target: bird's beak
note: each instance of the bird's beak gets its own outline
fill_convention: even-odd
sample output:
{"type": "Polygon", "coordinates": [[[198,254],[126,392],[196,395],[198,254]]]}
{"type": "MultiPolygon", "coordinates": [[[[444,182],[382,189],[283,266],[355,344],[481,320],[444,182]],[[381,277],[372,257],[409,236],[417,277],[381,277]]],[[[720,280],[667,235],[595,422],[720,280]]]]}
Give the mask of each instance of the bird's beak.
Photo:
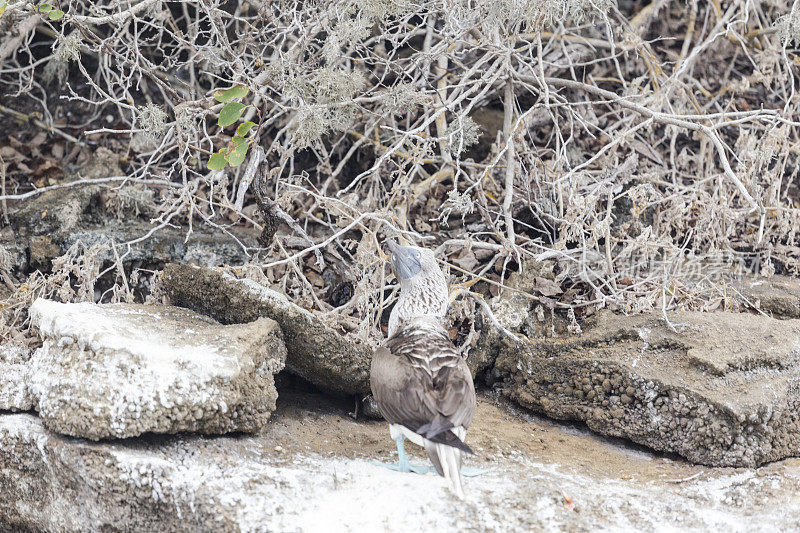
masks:
{"type": "Polygon", "coordinates": [[[411,279],[421,271],[421,265],[417,255],[417,251],[412,248],[401,246],[389,238],[386,242],[391,254],[390,258],[396,274],[401,279],[411,279]]]}

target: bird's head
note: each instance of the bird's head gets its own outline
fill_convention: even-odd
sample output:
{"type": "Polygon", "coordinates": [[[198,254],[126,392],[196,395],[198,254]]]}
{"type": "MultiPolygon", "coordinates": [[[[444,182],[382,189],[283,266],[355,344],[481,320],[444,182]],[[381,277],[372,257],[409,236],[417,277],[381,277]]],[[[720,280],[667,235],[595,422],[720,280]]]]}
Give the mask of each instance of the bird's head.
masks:
{"type": "Polygon", "coordinates": [[[432,251],[427,249],[414,246],[403,246],[390,239],[386,241],[390,254],[390,258],[395,274],[402,284],[415,281],[419,277],[426,277],[430,275],[442,275],[441,270],[432,251]]]}
{"type": "Polygon", "coordinates": [[[447,281],[435,258],[434,253],[430,250],[414,246],[402,246],[392,240],[387,240],[386,244],[390,254],[389,259],[402,289],[397,303],[391,311],[389,323],[389,336],[396,335],[402,322],[433,316],[438,322],[443,319],[447,311],[449,292],[447,281]]]}

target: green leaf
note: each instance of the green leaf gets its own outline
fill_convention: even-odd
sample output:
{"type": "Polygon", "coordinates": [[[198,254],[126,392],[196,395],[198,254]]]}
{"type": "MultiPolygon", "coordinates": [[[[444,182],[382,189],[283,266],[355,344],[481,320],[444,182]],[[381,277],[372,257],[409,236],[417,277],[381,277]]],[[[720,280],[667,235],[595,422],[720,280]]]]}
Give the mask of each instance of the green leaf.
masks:
{"type": "Polygon", "coordinates": [[[8,4],[6,1],[0,8],[0,16],[1,18],[6,9],[8,4]]]}
{"type": "Polygon", "coordinates": [[[56,9],[51,11],[50,11],[48,16],[50,20],[55,21],[60,19],[65,15],[64,11],[56,9]]]}
{"type": "Polygon", "coordinates": [[[236,135],[242,137],[246,136],[250,129],[254,127],[256,124],[250,120],[239,125],[236,132],[236,135]]]}
{"type": "Polygon", "coordinates": [[[222,109],[218,118],[218,125],[224,128],[236,122],[241,116],[244,110],[247,106],[244,104],[236,102],[229,102],[222,109]]]}
{"type": "Polygon", "coordinates": [[[227,159],[229,164],[233,167],[238,166],[242,164],[246,156],[249,147],[249,143],[245,139],[238,137],[234,137],[234,142],[238,142],[237,143],[236,147],[228,154],[227,159]],[[242,143],[236,139],[241,139],[242,143]]]}
{"type": "Polygon", "coordinates": [[[225,167],[226,163],[226,159],[225,150],[223,149],[211,155],[207,164],[207,168],[211,170],[221,170],[225,167]]]}
{"type": "Polygon", "coordinates": [[[42,13],[46,13],[50,12],[53,8],[54,7],[48,4],[44,3],[38,6],[38,11],[42,13]]]}
{"type": "Polygon", "coordinates": [[[249,93],[249,88],[241,86],[237,86],[223,91],[216,91],[214,94],[214,98],[218,101],[222,103],[226,103],[235,98],[241,98],[245,96],[249,93]]]}

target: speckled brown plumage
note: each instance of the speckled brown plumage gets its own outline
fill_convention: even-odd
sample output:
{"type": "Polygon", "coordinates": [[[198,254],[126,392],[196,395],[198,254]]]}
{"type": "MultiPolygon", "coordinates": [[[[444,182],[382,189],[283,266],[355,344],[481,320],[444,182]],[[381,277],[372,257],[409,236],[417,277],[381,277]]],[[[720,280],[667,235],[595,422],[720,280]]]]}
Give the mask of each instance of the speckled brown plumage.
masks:
{"type": "Polygon", "coordinates": [[[415,432],[439,418],[449,422],[450,428],[438,435],[433,430],[428,438],[434,442],[439,442],[465,449],[453,440],[450,429],[457,427],[468,428],[473,418],[476,403],[474,387],[469,369],[442,327],[429,318],[401,325],[400,329],[373,357],[371,377],[372,390],[381,413],[388,422],[402,425],[415,432]]]}

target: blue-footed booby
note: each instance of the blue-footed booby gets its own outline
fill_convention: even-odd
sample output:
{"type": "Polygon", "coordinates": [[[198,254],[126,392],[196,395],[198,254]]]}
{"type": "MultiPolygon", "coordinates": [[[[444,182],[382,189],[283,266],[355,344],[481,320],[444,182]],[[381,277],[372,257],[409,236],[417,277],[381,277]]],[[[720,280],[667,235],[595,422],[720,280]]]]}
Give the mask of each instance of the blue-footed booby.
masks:
{"type": "Polygon", "coordinates": [[[424,447],[438,474],[449,480],[456,495],[463,499],[461,461],[463,452],[474,453],[464,442],[466,431],[472,421],[476,406],[475,389],[468,366],[448,336],[443,323],[449,300],[448,284],[431,250],[411,246],[402,246],[389,239],[387,245],[391,253],[391,262],[401,287],[399,299],[389,316],[389,339],[373,356],[371,370],[371,388],[381,414],[390,423],[390,436],[396,440],[399,460],[397,465],[386,465],[397,471],[425,473],[429,468],[409,464],[403,444],[406,439],[424,447]]]}

